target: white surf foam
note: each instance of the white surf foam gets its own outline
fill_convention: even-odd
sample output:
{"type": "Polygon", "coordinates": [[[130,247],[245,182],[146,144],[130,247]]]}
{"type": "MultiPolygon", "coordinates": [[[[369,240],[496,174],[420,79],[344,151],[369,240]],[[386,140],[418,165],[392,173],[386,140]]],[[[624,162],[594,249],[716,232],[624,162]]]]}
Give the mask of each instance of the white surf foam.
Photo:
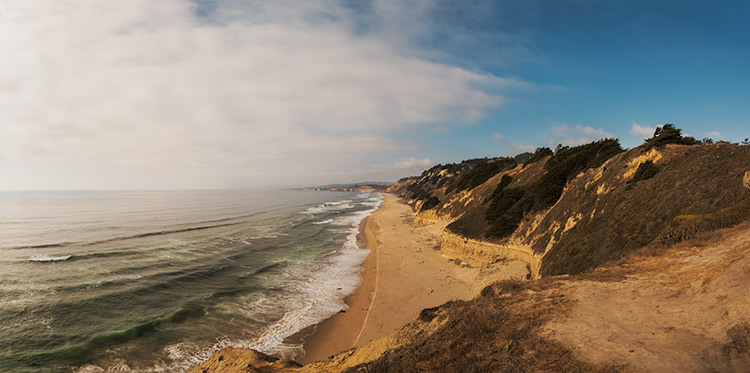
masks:
{"type": "Polygon", "coordinates": [[[65,261],[71,258],[71,255],[59,256],[37,255],[35,255],[29,259],[29,261],[34,262],[52,262],[65,261]]]}
{"type": "MultiPolygon", "coordinates": [[[[285,286],[293,296],[286,300],[284,305],[288,310],[279,320],[263,329],[258,337],[249,339],[222,337],[210,348],[200,349],[191,344],[183,343],[169,346],[165,349],[174,361],[188,362],[192,367],[208,359],[214,353],[224,347],[251,348],[265,353],[287,358],[295,358],[305,353],[302,346],[283,342],[289,337],[310,326],[320,322],[343,310],[349,309],[343,299],[358,287],[361,281],[361,264],[370,252],[358,246],[357,239],[362,221],[379,207],[383,199],[382,195],[365,193],[356,196],[360,199],[369,198],[367,206],[374,208],[355,212],[341,218],[329,219],[315,223],[341,226],[336,232],[347,233],[346,240],[340,249],[331,252],[323,256],[327,264],[314,273],[290,273],[291,281],[285,286]]],[[[345,201],[335,205],[321,205],[306,209],[307,214],[334,208],[343,209],[353,208],[352,201],[345,201]]],[[[307,271],[304,267],[290,267],[290,271],[307,271]]],[[[257,302],[253,302],[253,308],[262,307],[257,302]]],[[[271,308],[278,309],[279,304],[273,304],[271,308]]]]}

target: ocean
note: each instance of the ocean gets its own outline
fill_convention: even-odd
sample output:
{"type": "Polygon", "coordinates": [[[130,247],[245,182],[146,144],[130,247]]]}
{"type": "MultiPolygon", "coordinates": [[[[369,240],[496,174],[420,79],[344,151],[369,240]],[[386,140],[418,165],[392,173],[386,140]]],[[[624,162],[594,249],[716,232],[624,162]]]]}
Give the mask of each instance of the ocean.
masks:
{"type": "Polygon", "coordinates": [[[285,357],[298,357],[302,351],[299,345],[288,341],[290,336],[346,308],[343,298],[355,290],[361,279],[359,266],[368,253],[357,240],[362,220],[379,206],[383,196],[374,193],[281,190],[273,191],[132,191],[0,192],[0,366],[3,372],[95,372],[130,369],[147,372],[185,372],[223,346],[246,347],[285,357]]]}

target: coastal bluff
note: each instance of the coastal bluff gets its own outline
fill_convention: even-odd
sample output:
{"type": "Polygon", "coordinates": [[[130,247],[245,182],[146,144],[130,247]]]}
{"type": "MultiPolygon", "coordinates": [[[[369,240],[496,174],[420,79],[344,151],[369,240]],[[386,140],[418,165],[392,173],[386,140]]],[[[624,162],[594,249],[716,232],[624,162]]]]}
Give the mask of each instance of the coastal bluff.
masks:
{"type": "MultiPolygon", "coordinates": [[[[623,150],[616,141],[604,140],[580,146],[545,149],[516,157],[488,158],[436,166],[415,177],[402,179],[386,189],[412,208],[414,229],[438,229],[440,237],[432,253],[451,260],[458,267],[483,273],[509,262],[525,265],[527,276],[476,284],[478,296],[469,300],[455,300],[422,310],[415,319],[391,333],[311,364],[301,365],[242,349],[223,349],[192,372],[407,372],[411,371],[680,372],[693,371],[744,372],[750,362],[750,253],[750,147],[730,143],[702,144],[680,139],[661,144],[657,137],[636,148],[623,150]]],[[[401,273],[402,281],[407,281],[412,273],[401,273]]]]}

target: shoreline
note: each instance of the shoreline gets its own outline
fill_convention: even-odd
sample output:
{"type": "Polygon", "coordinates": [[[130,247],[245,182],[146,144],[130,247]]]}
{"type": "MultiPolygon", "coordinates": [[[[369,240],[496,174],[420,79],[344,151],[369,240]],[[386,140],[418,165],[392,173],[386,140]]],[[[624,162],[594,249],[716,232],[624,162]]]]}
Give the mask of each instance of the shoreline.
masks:
{"type": "Polygon", "coordinates": [[[359,235],[358,240],[364,244],[364,249],[370,251],[364,261],[360,264],[362,280],[353,293],[343,299],[349,308],[334,315],[329,318],[302,330],[289,338],[293,341],[302,344],[305,355],[297,359],[300,364],[305,364],[324,359],[334,354],[354,346],[360,334],[361,328],[353,330],[352,326],[357,325],[364,326],[367,312],[370,308],[371,296],[375,291],[375,281],[377,274],[377,256],[378,246],[373,228],[374,222],[373,216],[384,208],[385,200],[390,195],[383,193],[384,199],[380,207],[363,220],[359,235]]]}
{"type": "Polygon", "coordinates": [[[383,193],[384,198],[381,206],[364,220],[364,226],[360,231],[370,252],[362,264],[362,281],[355,291],[344,299],[349,308],[295,335],[297,342],[302,344],[305,355],[295,360],[302,364],[310,364],[354,347],[360,346],[396,330],[416,318],[422,309],[438,306],[452,300],[468,300],[475,297],[488,282],[509,278],[526,278],[526,265],[519,261],[508,261],[484,268],[464,267],[441,255],[439,250],[442,231],[447,222],[424,225],[414,224],[415,215],[410,206],[403,203],[393,194],[383,193]]]}

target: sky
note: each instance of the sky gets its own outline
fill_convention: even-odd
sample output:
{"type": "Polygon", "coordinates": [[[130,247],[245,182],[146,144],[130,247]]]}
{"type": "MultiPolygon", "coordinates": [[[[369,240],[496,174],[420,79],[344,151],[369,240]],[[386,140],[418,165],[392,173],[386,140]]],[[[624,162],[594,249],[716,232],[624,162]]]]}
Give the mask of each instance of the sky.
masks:
{"type": "Polygon", "coordinates": [[[745,1],[423,0],[303,0],[98,0],[3,0],[0,4],[0,190],[275,188],[367,181],[395,181],[435,165],[473,158],[514,155],[540,146],[573,145],[616,136],[625,147],[636,147],[660,124],[673,123],[689,136],[736,142],[750,136],[750,7],[745,1]]]}

